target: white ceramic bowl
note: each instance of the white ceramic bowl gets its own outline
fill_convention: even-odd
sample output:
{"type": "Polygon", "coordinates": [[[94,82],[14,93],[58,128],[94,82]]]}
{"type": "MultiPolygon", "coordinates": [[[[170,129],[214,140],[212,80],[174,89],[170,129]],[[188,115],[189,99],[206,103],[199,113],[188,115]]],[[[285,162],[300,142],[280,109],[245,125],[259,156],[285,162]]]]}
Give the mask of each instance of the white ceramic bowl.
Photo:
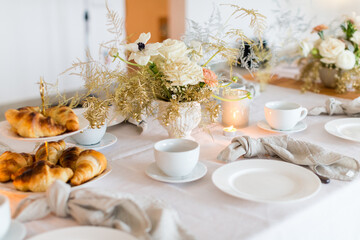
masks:
{"type": "Polygon", "coordinates": [[[11,221],[10,208],[9,201],[7,197],[3,195],[0,195],[0,239],[1,239],[5,236],[8,231],[11,221]]]}
{"type": "Polygon", "coordinates": [[[167,139],[155,143],[154,148],[154,154],[157,166],[167,175],[173,177],[180,177],[185,176],[191,173],[198,161],[199,157],[200,147],[198,143],[194,141],[186,139],[167,139]]]}
{"type": "Polygon", "coordinates": [[[107,127],[106,123],[99,128],[95,128],[93,129],[89,127],[83,131],[77,134],[71,136],[78,144],[83,145],[93,145],[99,143],[102,139],[106,132],[107,127]]]}

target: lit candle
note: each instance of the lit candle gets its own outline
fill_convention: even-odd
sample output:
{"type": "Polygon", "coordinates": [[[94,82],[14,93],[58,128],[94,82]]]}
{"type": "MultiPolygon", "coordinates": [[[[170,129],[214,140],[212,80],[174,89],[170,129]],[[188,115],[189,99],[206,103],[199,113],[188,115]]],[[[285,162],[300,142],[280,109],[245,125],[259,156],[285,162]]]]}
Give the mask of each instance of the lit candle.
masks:
{"type": "Polygon", "coordinates": [[[224,128],[223,129],[223,135],[229,137],[234,137],[236,135],[237,131],[237,129],[232,126],[224,128]]]}
{"type": "Polygon", "coordinates": [[[231,89],[230,94],[222,96],[224,99],[221,104],[222,106],[222,121],[223,125],[228,126],[233,126],[237,128],[242,128],[248,126],[249,116],[249,107],[250,99],[246,98],[248,92],[243,90],[231,89]]]}

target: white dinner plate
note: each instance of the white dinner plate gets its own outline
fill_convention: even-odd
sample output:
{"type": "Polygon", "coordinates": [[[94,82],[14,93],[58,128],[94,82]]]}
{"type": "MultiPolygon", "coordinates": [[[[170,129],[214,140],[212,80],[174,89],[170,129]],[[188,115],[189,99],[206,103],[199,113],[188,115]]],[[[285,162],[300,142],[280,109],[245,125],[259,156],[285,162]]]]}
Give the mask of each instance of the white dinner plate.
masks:
{"type": "Polygon", "coordinates": [[[26,234],[26,228],[23,224],[16,220],[12,220],[8,231],[3,238],[0,238],[0,240],[22,240],[25,238],[26,234]]]}
{"type": "MultiPolygon", "coordinates": [[[[23,192],[16,189],[13,184],[11,180],[10,182],[2,183],[0,183],[0,190],[4,190],[5,191],[23,195],[30,195],[43,194],[46,192],[23,192]]],[[[71,189],[73,190],[84,187],[90,183],[92,183],[99,180],[107,175],[112,171],[112,167],[111,166],[108,161],[108,163],[107,167],[103,173],[92,179],[78,186],[72,186],[71,189]]]]}
{"type": "Polygon", "coordinates": [[[65,142],[73,144],[81,148],[89,149],[98,150],[108,147],[116,143],[117,141],[117,137],[114,135],[109,133],[105,133],[104,137],[102,139],[99,143],[92,145],[83,145],[76,143],[76,141],[70,137],[66,138],[65,141],[65,142]]]}
{"type": "Polygon", "coordinates": [[[260,159],[250,159],[248,160],[241,160],[227,164],[219,168],[213,173],[212,178],[214,185],[224,192],[233,196],[240,198],[258,202],[275,203],[292,202],[307,199],[315,195],[320,189],[321,183],[319,179],[314,173],[309,170],[291,163],[276,160],[260,159]]]}
{"type": "Polygon", "coordinates": [[[297,123],[293,129],[289,130],[279,130],[271,128],[269,124],[265,121],[259,121],[257,124],[258,127],[265,130],[275,132],[288,134],[291,133],[299,132],[305,130],[307,128],[307,124],[306,123],[301,121],[302,122],[297,123]]]}
{"type": "Polygon", "coordinates": [[[115,229],[103,227],[89,226],[80,226],[78,227],[71,227],[59,229],[47,232],[40,234],[28,239],[29,240],[63,240],[67,239],[76,240],[112,240],[116,239],[127,240],[136,240],[136,238],[128,233],[115,229]]]}
{"type": "Polygon", "coordinates": [[[360,142],[360,118],[341,118],[343,119],[338,119],[327,122],[324,127],[327,132],[331,134],[340,138],[354,141],[359,142],[360,142]]]}
{"type": "Polygon", "coordinates": [[[194,169],[189,175],[181,177],[172,177],[168,176],[160,170],[157,166],[155,162],[151,164],[150,164],[146,170],[146,174],[151,178],[155,180],[164,182],[173,183],[180,183],[191,182],[197,180],[201,178],[205,175],[207,171],[207,167],[202,163],[198,162],[194,169]]]}
{"type": "Polygon", "coordinates": [[[17,134],[11,129],[11,125],[6,121],[4,121],[0,122],[0,132],[3,136],[17,140],[25,141],[40,142],[51,141],[55,141],[60,140],[75,134],[83,130],[88,127],[89,123],[81,114],[79,115],[77,114],[79,122],[79,130],[71,132],[67,132],[63,134],[55,136],[50,137],[34,138],[28,138],[22,137],[17,134]]]}

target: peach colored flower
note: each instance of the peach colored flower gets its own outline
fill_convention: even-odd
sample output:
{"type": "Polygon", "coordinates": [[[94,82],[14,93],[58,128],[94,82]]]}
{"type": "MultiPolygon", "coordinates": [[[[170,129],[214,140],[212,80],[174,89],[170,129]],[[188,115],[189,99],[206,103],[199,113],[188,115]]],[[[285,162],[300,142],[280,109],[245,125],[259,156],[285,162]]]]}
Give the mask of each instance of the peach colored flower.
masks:
{"type": "Polygon", "coordinates": [[[217,77],[215,73],[209,69],[205,68],[203,68],[203,70],[204,82],[211,87],[214,87],[218,85],[218,82],[217,77]]]}
{"type": "Polygon", "coordinates": [[[319,25],[313,28],[313,29],[311,33],[318,32],[328,29],[328,26],[327,26],[323,24],[319,25]]]}

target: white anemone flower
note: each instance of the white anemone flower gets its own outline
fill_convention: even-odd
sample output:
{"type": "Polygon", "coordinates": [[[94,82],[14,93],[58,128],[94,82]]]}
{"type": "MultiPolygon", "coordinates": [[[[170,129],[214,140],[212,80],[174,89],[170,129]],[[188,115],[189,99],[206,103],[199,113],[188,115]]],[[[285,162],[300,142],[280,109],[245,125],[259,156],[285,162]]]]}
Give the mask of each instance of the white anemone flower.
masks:
{"type": "Polygon", "coordinates": [[[148,32],[150,33],[142,33],[139,37],[134,43],[126,44],[125,49],[131,52],[130,57],[129,55],[129,60],[134,60],[137,64],[142,65],[146,65],[149,61],[151,56],[154,56],[159,54],[158,50],[161,46],[161,44],[159,43],[150,44],[146,44],[150,38],[152,33],[148,32]]]}

